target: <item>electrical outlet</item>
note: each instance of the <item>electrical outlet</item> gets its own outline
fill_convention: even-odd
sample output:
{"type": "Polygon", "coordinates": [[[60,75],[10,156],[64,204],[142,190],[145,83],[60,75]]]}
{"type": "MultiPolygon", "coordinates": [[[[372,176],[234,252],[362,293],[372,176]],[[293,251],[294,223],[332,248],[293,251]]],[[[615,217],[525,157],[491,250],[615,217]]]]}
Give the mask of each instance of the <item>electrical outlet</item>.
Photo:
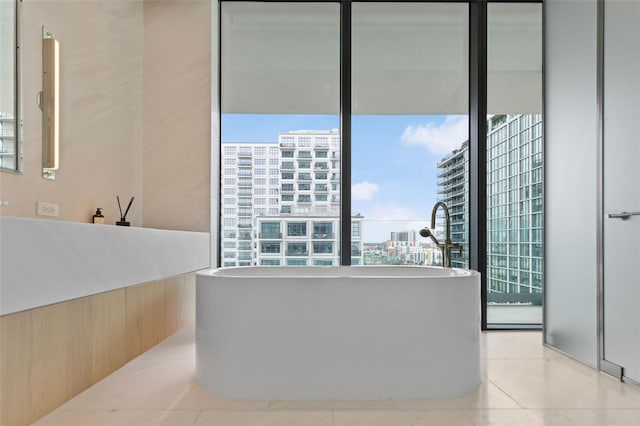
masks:
{"type": "Polygon", "coordinates": [[[42,216],[59,217],[59,206],[56,204],[46,202],[42,202],[38,201],[37,204],[37,215],[42,216]]]}

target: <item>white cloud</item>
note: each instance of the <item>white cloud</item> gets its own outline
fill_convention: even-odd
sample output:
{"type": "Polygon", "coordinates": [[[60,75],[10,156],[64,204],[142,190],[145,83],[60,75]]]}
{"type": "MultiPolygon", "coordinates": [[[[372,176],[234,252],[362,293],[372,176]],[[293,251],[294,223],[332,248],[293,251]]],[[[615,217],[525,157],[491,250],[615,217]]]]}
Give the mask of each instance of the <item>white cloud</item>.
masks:
{"type": "Polygon", "coordinates": [[[357,200],[371,200],[376,193],[378,192],[379,188],[377,184],[366,181],[352,185],[351,191],[352,199],[357,200]]]}
{"type": "Polygon", "coordinates": [[[425,125],[409,126],[405,129],[401,138],[401,142],[408,145],[420,145],[425,147],[434,154],[439,155],[447,154],[460,147],[464,141],[468,139],[468,116],[447,116],[444,122],[438,126],[431,123],[425,125]]]}

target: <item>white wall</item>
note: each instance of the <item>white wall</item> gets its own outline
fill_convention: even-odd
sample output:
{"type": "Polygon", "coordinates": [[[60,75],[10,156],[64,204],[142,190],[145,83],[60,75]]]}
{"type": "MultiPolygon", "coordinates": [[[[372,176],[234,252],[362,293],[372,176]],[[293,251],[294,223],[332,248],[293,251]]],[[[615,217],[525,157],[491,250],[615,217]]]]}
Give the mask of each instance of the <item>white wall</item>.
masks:
{"type": "Polygon", "coordinates": [[[545,212],[545,342],[579,360],[593,366],[597,366],[597,234],[597,121],[596,93],[597,35],[597,0],[545,0],[545,212]]]}

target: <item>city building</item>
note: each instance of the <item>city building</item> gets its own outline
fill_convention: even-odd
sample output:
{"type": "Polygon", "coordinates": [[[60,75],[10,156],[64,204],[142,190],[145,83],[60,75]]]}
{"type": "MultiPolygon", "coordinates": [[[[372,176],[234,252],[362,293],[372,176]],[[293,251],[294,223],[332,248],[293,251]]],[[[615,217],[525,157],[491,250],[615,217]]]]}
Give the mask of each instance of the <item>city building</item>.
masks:
{"type": "Polygon", "coordinates": [[[390,233],[390,237],[386,242],[380,243],[374,243],[368,242],[363,244],[363,261],[365,265],[437,265],[442,261],[440,250],[430,241],[424,242],[418,239],[415,231],[412,230],[408,231],[398,231],[390,233]]]}
{"type": "MultiPolygon", "coordinates": [[[[457,249],[452,251],[451,263],[452,267],[464,268],[468,267],[468,216],[467,211],[469,199],[469,185],[468,181],[469,169],[469,156],[468,141],[465,141],[462,145],[437,163],[437,168],[441,171],[437,174],[439,190],[439,201],[445,202],[449,209],[451,224],[451,240],[462,245],[462,254],[457,249]]],[[[439,241],[444,241],[446,237],[444,233],[445,226],[444,217],[440,209],[435,234],[439,241]]]]}
{"type": "Polygon", "coordinates": [[[336,129],[326,131],[318,130],[304,130],[282,133],[278,134],[278,144],[280,151],[281,207],[281,213],[286,214],[291,213],[295,208],[299,212],[306,211],[312,215],[318,215],[329,214],[340,206],[340,132],[336,129]]]}
{"type": "Polygon", "coordinates": [[[542,152],[542,114],[519,114],[517,115],[495,115],[488,120],[487,161],[487,275],[488,300],[540,304],[542,288],[543,187],[542,152]],[[537,293],[537,297],[521,295],[516,298],[502,298],[497,295],[505,293],[537,293]]]}
{"type": "MultiPolygon", "coordinates": [[[[338,215],[326,216],[309,216],[304,210],[298,214],[295,210],[290,213],[273,216],[262,216],[256,218],[257,237],[256,242],[256,264],[263,266],[334,266],[340,264],[340,219],[338,215]]],[[[351,218],[352,222],[351,265],[362,265],[362,242],[361,235],[358,231],[361,227],[363,216],[356,215],[351,218]]]]}
{"type": "Polygon", "coordinates": [[[387,258],[386,243],[375,243],[367,242],[363,244],[363,265],[380,265],[387,264],[387,258]]]}
{"type": "MultiPolygon", "coordinates": [[[[328,130],[302,130],[279,133],[277,143],[222,143],[221,210],[222,237],[221,242],[222,266],[283,265],[339,265],[340,229],[340,135],[338,129],[328,130]]],[[[352,265],[362,264],[362,216],[355,214],[352,218],[352,265]]]]}
{"type": "Polygon", "coordinates": [[[401,232],[390,232],[390,238],[387,242],[387,257],[390,259],[394,259],[403,264],[408,264],[423,265],[427,264],[427,245],[420,245],[416,237],[416,231],[403,231],[401,232]]]}
{"type": "Polygon", "coordinates": [[[280,214],[280,151],[277,143],[224,143],[222,147],[221,208],[221,230],[222,236],[220,240],[221,264],[226,267],[255,265],[255,257],[254,253],[255,241],[254,223],[257,216],[268,215],[274,216],[280,214]]]}
{"type": "MultiPolygon", "coordinates": [[[[516,114],[512,115],[494,115],[488,120],[487,151],[487,284],[489,302],[524,303],[540,304],[542,286],[542,116],[538,114],[516,114]],[[518,294],[518,296],[505,296],[505,294],[518,294]],[[520,294],[534,294],[531,296],[524,296],[520,294]]],[[[452,251],[452,267],[467,267],[468,251],[467,236],[468,222],[467,208],[469,199],[468,170],[468,140],[438,163],[441,200],[448,205],[451,216],[451,241],[463,243],[463,256],[452,251]]],[[[442,218],[440,215],[436,235],[439,240],[442,236],[442,218]]]]}

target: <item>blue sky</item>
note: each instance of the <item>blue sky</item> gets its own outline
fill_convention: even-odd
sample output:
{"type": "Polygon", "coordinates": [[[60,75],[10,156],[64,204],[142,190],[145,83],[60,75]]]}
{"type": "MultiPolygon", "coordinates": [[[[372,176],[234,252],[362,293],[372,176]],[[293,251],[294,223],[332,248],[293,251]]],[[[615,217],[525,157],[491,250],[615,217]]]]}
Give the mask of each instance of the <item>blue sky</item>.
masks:
{"type": "MultiPolygon", "coordinates": [[[[399,115],[369,116],[357,115],[352,117],[352,211],[364,215],[363,233],[365,242],[381,242],[387,240],[391,231],[418,230],[429,222],[432,205],[437,201],[437,162],[467,139],[467,116],[435,116],[399,115]]],[[[222,142],[277,142],[279,133],[294,130],[325,130],[339,127],[339,116],[317,115],[270,115],[224,114],[222,118],[222,142]]]]}

